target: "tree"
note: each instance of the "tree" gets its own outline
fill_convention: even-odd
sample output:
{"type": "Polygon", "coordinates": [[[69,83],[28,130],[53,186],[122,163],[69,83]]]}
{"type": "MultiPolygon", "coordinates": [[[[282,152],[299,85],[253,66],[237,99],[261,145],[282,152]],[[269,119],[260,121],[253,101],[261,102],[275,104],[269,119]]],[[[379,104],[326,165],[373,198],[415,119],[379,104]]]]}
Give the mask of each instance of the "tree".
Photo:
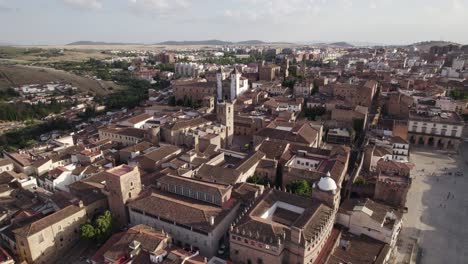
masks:
{"type": "Polygon", "coordinates": [[[102,243],[108,239],[112,235],[113,227],[113,219],[110,211],[107,210],[101,215],[92,223],[89,221],[81,226],[81,237],[85,239],[95,240],[99,243],[102,243]]]}
{"type": "Polygon", "coordinates": [[[283,81],[282,86],[287,87],[293,89],[295,85],[296,81],[295,79],[291,79],[283,81]]]}
{"type": "Polygon", "coordinates": [[[303,111],[304,112],[304,116],[310,120],[315,121],[318,115],[319,116],[323,116],[326,112],[326,108],[321,106],[315,106],[313,107],[305,107],[303,111]]]}
{"type": "Polygon", "coordinates": [[[90,240],[95,238],[96,234],[94,226],[88,221],[88,222],[81,227],[81,236],[82,238],[90,240]]]}
{"type": "Polygon", "coordinates": [[[170,98],[169,96],[168,103],[170,106],[175,106],[177,104],[175,96],[171,96],[170,98]]]}
{"type": "Polygon", "coordinates": [[[301,196],[308,197],[312,194],[312,189],[309,183],[305,180],[299,181],[301,180],[296,180],[298,181],[294,181],[286,185],[286,189],[291,191],[293,193],[297,194],[301,196]]]}
{"type": "Polygon", "coordinates": [[[97,240],[102,242],[108,239],[112,233],[113,223],[112,215],[111,215],[110,211],[106,210],[104,214],[99,216],[96,220],[94,225],[95,227],[97,240]]]}
{"type": "Polygon", "coordinates": [[[314,95],[318,93],[319,91],[319,87],[315,85],[314,84],[312,91],[311,90],[311,95],[314,95]]]}
{"type": "Polygon", "coordinates": [[[247,179],[247,182],[250,183],[260,185],[266,185],[270,183],[268,178],[266,177],[262,177],[255,174],[247,179]]]}

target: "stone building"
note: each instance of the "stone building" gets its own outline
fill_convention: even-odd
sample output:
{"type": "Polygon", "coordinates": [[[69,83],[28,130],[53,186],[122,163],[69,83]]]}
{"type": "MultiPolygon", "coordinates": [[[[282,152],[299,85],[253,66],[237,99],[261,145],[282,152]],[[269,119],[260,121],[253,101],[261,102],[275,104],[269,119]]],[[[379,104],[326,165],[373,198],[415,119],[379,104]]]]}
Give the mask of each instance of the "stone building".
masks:
{"type": "Polygon", "coordinates": [[[321,125],[316,125],[310,122],[304,122],[306,123],[288,124],[280,124],[272,123],[267,127],[260,130],[254,135],[254,145],[258,145],[265,140],[268,139],[275,142],[281,142],[290,143],[307,147],[320,147],[322,142],[323,128],[321,125]]]}
{"type": "Polygon", "coordinates": [[[230,257],[233,262],[242,264],[255,263],[281,264],[286,263],[314,263],[317,259],[331,233],[335,218],[335,211],[331,208],[318,200],[301,197],[274,189],[267,189],[256,200],[251,208],[242,213],[242,218],[235,223],[230,232],[230,257]]]}
{"type": "Polygon", "coordinates": [[[158,182],[159,190],[153,190],[150,194],[142,196],[128,205],[130,214],[130,220],[132,225],[141,224],[145,224],[157,229],[163,230],[172,236],[175,245],[191,248],[191,246],[205,256],[210,257],[216,255],[218,249],[222,242],[231,224],[237,216],[240,205],[240,200],[234,199],[231,194],[232,187],[224,184],[208,183],[198,180],[175,176],[168,176],[161,178],[158,182]]]}
{"type": "Polygon", "coordinates": [[[381,201],[389,205],[401,208],[405,206],[407,194],[410,188],[411,184],[411,178],[409,177],[400,176],[384,174],[380,173],[377,178],[374,194],[374,200],[381,201]]]}
{"type": "Polygon", "coordinates": [[[116,221],[116,226],[122,227],[128,224],[128,214],[126,206],[127,201],[137,197],[140,193],[142,189],[139,168],[137,167],[134,168],[127,165],[123,165],[110,169],[105,172],[106,180],[106,186],[104,191],[108,197],[109,208],[116,221]]]}
{"type": "Polygon", "coordinates": [[[299,97],[308,98],[310,97],[314,86],[313,82],[309,80],[303,80],[305,81],[297,82],[295,85],[293,91],[295,97],[299,97]]]}
{"type": "Polygon", "coordinates": [[[357,235],[365,235],[388,244],[393,248],[396,244],[397,239],[402,227],[402,212],[393,207],[376,202],[369,199],[359,200],[347,199],[340,207],[337,217],[337,223],[338,223],[348,228],[350,233],[357,235]]]}
{"type": "Polygon", "coordinates": [[[77,242],[80,237],[80,226],[87,221],[86,211],[81,201],[78,205],[70,205],[51,214],[42,218],[27,222],[24,226],[19,227],[13,231],[16,241],[17,253],[20,259],[29,263],[51,263],[60,258],[70,248],[77,242]]]}
{"type": "Polygon", "coordinates": [[[409,116],[408,131],[408,135],[410,143],[444,149],[451,149],[456,150],[462,141],[462,135],[464,124],[463,120],[456,112],[449,112],[435,113],[430,111],[426,112],[411,111],[409,116]]]}
{"type": "Polygon", "coordinates": [[[349,148],[343,147],[336,147],[331,150],[308,148],[293,146],[281,157],[286,160],[286,162],[283,167],[282,176],[282,185],[284,186],[294,181],[300,181],[305,180],[311,183],[318,181],[323,175],[331,174],[331,177],[340,189],[345,176],[348,165],[349,153],[349,148]]]}
{"type": "Polygon", "coordinates": [[[280,70],[280,67],[275,65],[260,65],[259,68],[259,80],[262,81],[272,81],[275,79],[276,73],[276,72],[280,70]]]}
{"type": "Polygon", "coordinates": [[[199,102],[203,101],[206,96],[215,96],[216,92],[216,83],[212,82],[208,82],[204,79],[196,78],[198,79],[183,79],[172,81],[173,94],[174,94],[176,101],[179,100],[189,99],[193,102],[199,102]]]}

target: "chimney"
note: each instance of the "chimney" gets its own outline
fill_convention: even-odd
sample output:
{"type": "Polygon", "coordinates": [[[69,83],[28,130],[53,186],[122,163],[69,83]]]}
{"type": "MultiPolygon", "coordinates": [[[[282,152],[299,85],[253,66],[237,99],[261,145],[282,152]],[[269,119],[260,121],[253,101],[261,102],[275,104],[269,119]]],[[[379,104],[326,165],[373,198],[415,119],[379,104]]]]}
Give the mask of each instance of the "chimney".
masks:
{"type": "Polygon", "coordinates": [[[212,216],[210,218],[210,224],[212,227],[215,223],[215,218],[216,217],[212,216]]]}

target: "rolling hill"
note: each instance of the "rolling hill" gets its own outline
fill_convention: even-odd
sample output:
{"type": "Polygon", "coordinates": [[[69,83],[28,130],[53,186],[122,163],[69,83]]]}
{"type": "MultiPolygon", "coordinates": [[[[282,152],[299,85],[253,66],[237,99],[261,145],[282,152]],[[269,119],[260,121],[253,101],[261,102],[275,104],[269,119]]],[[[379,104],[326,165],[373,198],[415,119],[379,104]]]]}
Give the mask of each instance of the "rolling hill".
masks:
{"type": "Polygon", "coordinates": [[[420,42],[408,45],[406,46],[409,47],[414,47],[420,50],[426,51],[430,49],[431,47],[436,46],[456,45],[460,46],[462,45],[454,42],[446,41],[423,41],[425,42],[420,42]]]}
{"type": "Polygon", "coordinates": [[[330,43],[327,45],[332,46],[340,47],[349,48],[353,47],[355,46],[346,42],[333,42],[335,43],[330,43]]]}
{"type": "Polygon", "coordinates": [[[63,71],[50,68],[29,66],[11,65],[0,65],[0,89],[30,84],[44,84],[56,81],[62,81],[66,83],[69,83],[77,87],[81,92],[91,92],[100,95],[105,95],[109,93],[108,87],[117,87],[117,85],[111,82],[98,81],[96,80],[83,77],[63,71]]]}
{"type": "Polygon", "coordinates": [[[73,42],[65,45],[68,46],[96,46],[115,45],[121,45],[119,46],[126,45],[144,45],[140,43],[122,43],[104,42],[85,41],[76,41],[78,42],[73,42]]]}

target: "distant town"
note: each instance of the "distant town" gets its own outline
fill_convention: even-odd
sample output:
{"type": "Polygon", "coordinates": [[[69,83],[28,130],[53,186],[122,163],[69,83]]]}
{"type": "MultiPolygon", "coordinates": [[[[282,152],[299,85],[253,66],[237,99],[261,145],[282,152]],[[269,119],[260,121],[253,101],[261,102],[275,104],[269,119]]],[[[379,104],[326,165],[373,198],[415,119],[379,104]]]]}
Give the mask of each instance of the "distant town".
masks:
{"type": "Polygon", "coordinates": [[[212,41],[208,42],[164,42],[156,45],[80,42],[61,47],[0,47],[0,264],[26,263],[115,264],[132,263],[239,264],[465,263],[468,256],[466,227],[468,175],[468,138],[465,123],[468,119],[468,46],[449,42],[432,41],[403,46],[355,46],[345,42],[310,44],[212,41]]]}

